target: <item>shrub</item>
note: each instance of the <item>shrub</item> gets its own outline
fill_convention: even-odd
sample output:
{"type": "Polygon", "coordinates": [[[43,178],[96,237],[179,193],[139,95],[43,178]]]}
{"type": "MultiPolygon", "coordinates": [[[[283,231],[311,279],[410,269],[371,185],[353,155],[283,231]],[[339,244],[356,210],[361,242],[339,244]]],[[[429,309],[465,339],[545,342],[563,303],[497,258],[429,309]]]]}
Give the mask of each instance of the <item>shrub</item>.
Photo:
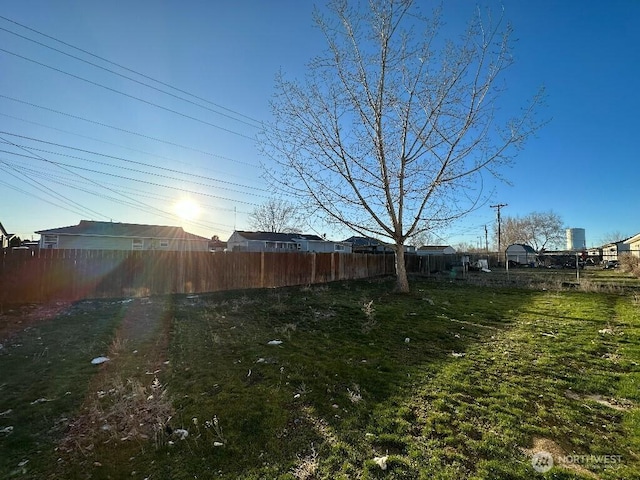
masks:
{"type": "Polygon", "coordinates": [[[640,278],[640,257],[633,255],[629,253],[625,253],[619,257],[620,262],[620,266],[621,270],[628,273],[631,273],[635,276],[640,278]]]}

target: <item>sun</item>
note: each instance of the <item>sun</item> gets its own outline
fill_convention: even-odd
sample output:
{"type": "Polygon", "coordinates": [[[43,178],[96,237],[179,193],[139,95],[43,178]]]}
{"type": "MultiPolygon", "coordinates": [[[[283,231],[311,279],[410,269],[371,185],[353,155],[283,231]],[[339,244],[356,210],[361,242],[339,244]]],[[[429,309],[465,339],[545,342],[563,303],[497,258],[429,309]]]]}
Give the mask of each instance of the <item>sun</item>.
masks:
{"type": "Polygon", "coordinates": [[[194,201],[190,199],[185,198],[178,201],[174,206],[173,210],[178,216],[184,220],[195,220],[199,216],[200,212],[200,208],[198,204],[194,201]]]}

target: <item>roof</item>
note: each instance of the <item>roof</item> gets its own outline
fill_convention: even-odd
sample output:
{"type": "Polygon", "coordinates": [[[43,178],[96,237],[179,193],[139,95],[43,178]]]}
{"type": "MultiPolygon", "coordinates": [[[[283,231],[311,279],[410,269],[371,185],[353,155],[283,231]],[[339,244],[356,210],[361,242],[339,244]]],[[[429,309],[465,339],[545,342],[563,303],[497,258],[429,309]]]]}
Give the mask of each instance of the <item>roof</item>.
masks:
{"type": "Polygon", "coordinates": [[[322,241],[327,241],[320,236],[309,234],[287,233],[263,232],[236,231],[237,234],[248,240],[272,241],[289,242],[293,242],[301,240],[322,241]]]}
{"type": "MultiPolygon", "coordinates": [[[[507,251],[513,247],[519,247],[526,253],[536,254],[536,251],[531,246],[523,244],[512,244],[507,247],[507,251]]],[[[517,248],[513,250],[518,250],[517,248]]]]}
{"type": "Polygon", "coordinates": [[[180,239],[183,240],[209,240],[208,238],[185,232],[182,227],[134,224],[92,221],[83,220],[77,225],[37,231],[35,233],[43,235],[46,234],[67,235],[90,236],[122,237],[145,238],[180,239]]]}
{"type": "Polygon", "coordinates": [[[355,246],[373,246],[386,245],[379,240],[373,238],[367,237],[353,236],[343,241],[346,243],[351,243],[355,246]]]}
{"type": "Polygon", "coordinates": [[[418,250],[425,251],[441,251],[447,248],[454,248],[447,245],[442,245],[440,246],[422,246],[418,248],[418,250]]]}

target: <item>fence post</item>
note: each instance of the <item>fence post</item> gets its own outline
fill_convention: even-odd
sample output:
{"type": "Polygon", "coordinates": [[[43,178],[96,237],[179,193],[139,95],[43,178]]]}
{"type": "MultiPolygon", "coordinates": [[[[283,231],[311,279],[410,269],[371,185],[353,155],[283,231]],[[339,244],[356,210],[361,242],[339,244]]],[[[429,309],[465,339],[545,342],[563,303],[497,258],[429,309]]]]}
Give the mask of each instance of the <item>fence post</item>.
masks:
{"type": "Polygon", "coordinates": [[[260,288],[264,288],[265,264],[265,256],[264,258],[265,252],[261,250],[260,261],[260,288]]]}
{"type": "Polygon", "coordinates": [[[334,281],[335,279],[335,253],[331,253],[331,281],[334,281]]]}

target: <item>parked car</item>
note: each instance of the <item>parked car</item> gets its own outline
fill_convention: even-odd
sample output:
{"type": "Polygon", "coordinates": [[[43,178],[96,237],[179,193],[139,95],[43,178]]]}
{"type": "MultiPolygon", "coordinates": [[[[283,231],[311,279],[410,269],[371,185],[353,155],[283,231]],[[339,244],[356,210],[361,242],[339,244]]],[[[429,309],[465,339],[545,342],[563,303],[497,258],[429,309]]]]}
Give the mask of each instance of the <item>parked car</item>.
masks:
{"type": "Polygon", "coordinates": [[[618,268],[619,264],[619,261],[617,260],[609,260],[605,262],[604,261],[603,269],[611,269],[618,268]]]}

